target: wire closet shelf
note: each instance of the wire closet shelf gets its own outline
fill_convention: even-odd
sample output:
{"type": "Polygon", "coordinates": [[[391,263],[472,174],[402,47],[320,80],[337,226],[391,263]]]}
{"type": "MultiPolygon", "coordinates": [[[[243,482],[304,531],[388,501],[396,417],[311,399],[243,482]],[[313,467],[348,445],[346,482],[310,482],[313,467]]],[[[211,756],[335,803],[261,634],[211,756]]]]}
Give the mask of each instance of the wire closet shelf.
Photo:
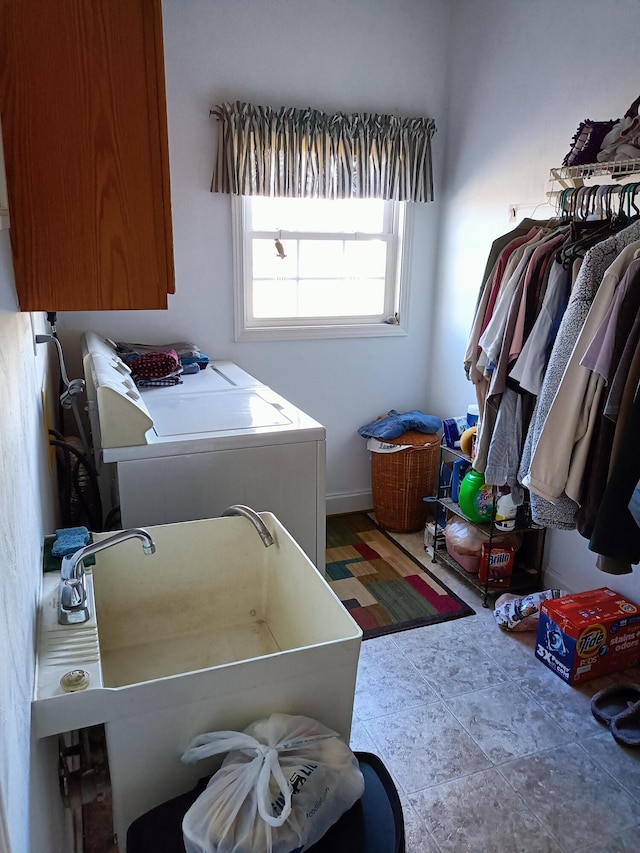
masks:
{"type": "Polygon", "coordinates": [[[635,199],[640,190],[640,180],[626,183],[619,179],[640,174],[640,159],[635,159],[587,164],[572,167],[564,166],[550,169],[549,178],[549,190],[546,194],[549,201],[555,199],[558,214],[563,218],[568,215],[574,218],[600,218],[613,216],[616,208],[619,216],[625,208],[628,216],[638,215],[640,211],[635,199]]]}
{"type": "Polygon", "coordinates": [[[634,159],[587,164],[576,166],[567,166],[555,167],[550,170],[550,180],[556,182],[563,188],[567,188],[577,185],[576,182],[603,176],[615,179],[640,173],[640,158],[634,159]]]}

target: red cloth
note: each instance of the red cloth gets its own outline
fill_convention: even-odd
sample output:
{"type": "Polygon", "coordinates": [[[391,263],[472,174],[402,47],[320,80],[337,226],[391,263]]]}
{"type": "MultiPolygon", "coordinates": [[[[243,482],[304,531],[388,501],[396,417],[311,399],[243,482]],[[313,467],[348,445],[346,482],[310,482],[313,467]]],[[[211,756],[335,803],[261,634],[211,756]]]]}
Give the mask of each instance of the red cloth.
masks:
{"type": "Polygon", "coordinates": [[[142,354],[130,364],[134,378],[145,379],[157,379],[162,378],[174,373],[180,366],[180,362],[176,350],[172,350],[151,352],[142,354]]]}

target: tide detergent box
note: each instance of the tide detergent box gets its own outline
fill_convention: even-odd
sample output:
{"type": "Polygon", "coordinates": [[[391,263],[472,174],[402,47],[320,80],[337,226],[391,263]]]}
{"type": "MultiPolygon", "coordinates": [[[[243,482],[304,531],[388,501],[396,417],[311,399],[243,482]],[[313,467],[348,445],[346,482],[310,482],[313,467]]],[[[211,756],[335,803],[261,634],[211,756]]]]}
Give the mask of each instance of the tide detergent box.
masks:
{"type": "Polygon", "coordinates": [[[535,654],[543,663],[569,684],[573,685],[633,666],[640,662],[640,607],[611,589],[605,587],[542,602],[537,633],[535,654]]]}

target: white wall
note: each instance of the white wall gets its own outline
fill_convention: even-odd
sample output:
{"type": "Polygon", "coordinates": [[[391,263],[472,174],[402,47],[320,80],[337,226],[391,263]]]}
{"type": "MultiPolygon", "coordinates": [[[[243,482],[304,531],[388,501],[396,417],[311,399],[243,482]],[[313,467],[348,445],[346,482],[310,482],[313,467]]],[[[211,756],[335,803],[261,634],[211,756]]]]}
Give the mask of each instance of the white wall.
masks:
{"type": "MultiPolygon", "coordinates": [[[[257,104],[311,106],[329,111],[373,111],[408,116],[432,116],[441,127],[446,119],[445,77],[448,18],[447,0],[301,0],[163,0],[170,158],[177,291],[167,312],[123,312],[60,314],[59,327],[68,351],[87,327],[123,340],[159,342],[193,339],[212,357],[231,359],[327,426],[327,491],[331,495],[363,497],[370,491],[369,458],[357,428],[390,409],[428,409],[434,376],[429,359],[429,333],[439,204],[416,205],[412,286],[408,336],[394,338],[234,344],[233,339],[230,198],[209,193],[215,149],[216,121],[208,116],[213,105],[228,100],[246,100],[257,104]]],[[[436,198],[441,192],[443,135],[434,136],[436,198]]]]}
{"type": "MultiPolygon", "coordinates": [[[[446,129],[445,191],[438,275],[437,333],[433,341],[433,358],[439,380],[429,400],[437,413],[464,411],[474,391],[464,378],[462,363],[480,280],[492,240],[511,229],[507,211],[512,203],[526,206],[519,212],[526,216],[544,197],[550,167],[560,165],[578,124],[586,118],[601,120],[620,117],[639,92],[640,78],[629,70],[638,68],[640,57],[640,4],[635,0],[519,0],[457,0],[451,49],[449,122],[446,129]]],[[[595,557],[579,534],[554,531],[548,536],[547,583],[577,590],[607,585],[640,601],[640,574],[613,577],[595,570],[595,557]]],[[[542,217],[554,212],[544,205],[536,213],[542,217]]]]}
{"type": "Polygon", "coordinates": [[[0,684],[0,850],[15,853],[59,853],[64,848],[62,804],[58,791],[55,740],[31,745],[30,724],[30,704],[34,679],[36,605],[40,585],[43,536],[54,529],[55,525],[41,394],[48,361],[47,346],[43,345],[34,353],[34,332],[45,332],[43,316],[18,313],[9,248],[9,231],[0,231],[0,374],[2,378],[2,399],[0,411],[0,684]],[[32,825],[32,844],[28,839],[32,825]]]}

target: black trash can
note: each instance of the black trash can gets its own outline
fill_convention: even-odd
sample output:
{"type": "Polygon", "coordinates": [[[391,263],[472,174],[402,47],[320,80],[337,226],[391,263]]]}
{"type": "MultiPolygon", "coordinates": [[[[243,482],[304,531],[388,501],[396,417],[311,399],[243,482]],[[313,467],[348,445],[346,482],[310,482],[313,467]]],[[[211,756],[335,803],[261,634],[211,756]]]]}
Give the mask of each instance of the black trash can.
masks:
{"type": "MultiPolygon", "coordinates": [[[[321,840],[310,848],[308,853],[405,853],[404,823],[400,801],[394,783],[380,758],[368,752],[355,752],[365,781],[365,789],[362,798],[334,824],[321,840]]],[[[127,835],[127,853],[185,853],[181,826],[184,815],[209,783],[206,777],[192,790],[156,807],[135,820],[129,828],[127,835]]]]}

